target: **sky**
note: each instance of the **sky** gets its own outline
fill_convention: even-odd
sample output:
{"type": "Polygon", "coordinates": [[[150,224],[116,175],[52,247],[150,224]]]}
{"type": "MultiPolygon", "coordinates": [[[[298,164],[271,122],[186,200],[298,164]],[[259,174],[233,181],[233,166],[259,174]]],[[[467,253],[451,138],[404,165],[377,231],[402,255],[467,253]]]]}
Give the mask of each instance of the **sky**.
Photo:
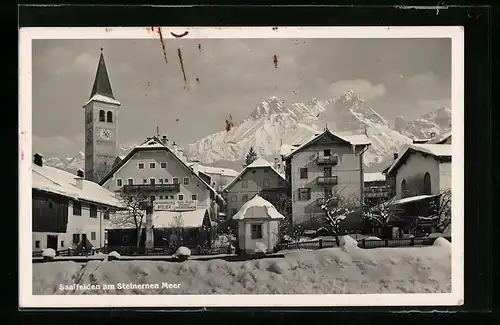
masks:
{"type": "Polygon", "coordinates": [[[184,146],[210,134],[223,130],[226,118],[230,113],[236,123],[244,119],[265,99],[275,95],[287,103],[306,102],[313,98],[326,99],[339,95],[351,89],[368,102],[372,108],[392,123],[398,115],[411,120],[440,107],[450,107],[451,95],[451,39],[392,39],[183,39],[165,40],[166,61],[160,40],[33,40],[32,85],[33,149],[49,157],[71,157],[84,148],[84,104],[89,98],[102,45],[108,72],[115,97],[122,104],[118,119],[120,131],[120,145],[125,147],[142,142],[145,138],[156,134],[157,124],[161,134],[167,134],[170,139],[184,146]],[[188,83],[186,90],[178,53],[179,47],[188,83]],[[275,54],[279,60],[276,68],[274,63],[275,54]]]}

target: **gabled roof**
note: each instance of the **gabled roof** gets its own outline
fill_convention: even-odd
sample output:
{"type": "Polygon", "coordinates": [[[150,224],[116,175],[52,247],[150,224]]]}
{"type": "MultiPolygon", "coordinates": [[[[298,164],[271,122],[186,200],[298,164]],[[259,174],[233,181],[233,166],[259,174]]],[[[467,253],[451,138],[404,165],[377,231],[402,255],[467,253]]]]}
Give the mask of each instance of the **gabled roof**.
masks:
{"type": "MultiPolygon", "coordinates": [[[[208,175],[213,174],[224,176],[235,177],[239,174],[238,172],[232,169],[209,166],[202,165],[198,164],[198,171],[208,175]]],[[[194,162],[189,162],[187,166],[192,167],[194,166],[194,162]]]]}
{"type": "Polygon", "coordinates": [[[412,153],[419,152],[433,156],[439,158],[451,158],[452,154],[452,146],[448,144],[413,144],[408,146],[404,153],[397,158],[386,173],[388,175],[397,169],[398,169],[402,162],[406,160],[408,156],[412,153]]]}
{"type": "MultiPolygon", "coordinates": [[[[293,151],[285,155],[285,159],[288,159],[306,147],[312,144],[317,140],[324,136],[329,136],[347,144],[354,145],[358,145],[369,146],[371,143],[368,137],[364,134],[355,134],[357,135],[350,134],[332,133],[326,128],[324,132],[316,135],[298,147],[294,149],[289,147],[288,149],[293,151]]],[[[282,152],[287,148],[282,148],[282,152]]]]}
{"type": "Polygon", "coordinates": [[[66,197],[75,200],[80,200],[94,203],[102,205],[120,208],[122,205],[119,198],[114,193],[94,182],[82,179],[82,187],[81,189],[77,186],[76,181],[77,176],[65,171],[49,166],[39,166],[33,163],[32,168],[32,189],[66,197]]]}
{"type": "Polygon", "coordinates": [[[438,135],[426,142],[428,144],[442,144],[448,140],[452,135],[452,129],[450,129],[438,135]]]}
{"type": "Polygon", "coordinates": [[[253,162],[249,165],[244,168],[224,189],[223,191],[226,191],[242,178],[242,176],[249,170],[257,168],[269,168],[284,180],[286,180],[285,176],[277,171],[269,162],[262,158],[259,158],[253,162]]]}
{"type": "Polygon", "coordinates": [[[101,47],[101,51],[97,69],[91,94],[89,98],[91,98],[97,94],[113,99],[115,99],[111,86],[103,53],[101,47]]]}
{"type": "Polygon", "coordinates": [[[234,220],[241,220],[255,218],[285,219],[284,217],[271,203],[264,199],[257,193],[253,198],[246,202],[232,218],[234,220]]]}
{"type": "Polygon", "coordinates": [[[145,151],[152,151],[163,150],[169,152],[174,158],[180,164],[190,171],[197,179],[211,191],[217,196],[217,192],[198,175],[194,171],[166,146],[162,142],[157,136],[149,138],[141,144],[135,147],[117,164],[112,168],[110,172],[99,181],[99,184],[102,185],[110,178],[125,164],[138,152],[145,151]]]}

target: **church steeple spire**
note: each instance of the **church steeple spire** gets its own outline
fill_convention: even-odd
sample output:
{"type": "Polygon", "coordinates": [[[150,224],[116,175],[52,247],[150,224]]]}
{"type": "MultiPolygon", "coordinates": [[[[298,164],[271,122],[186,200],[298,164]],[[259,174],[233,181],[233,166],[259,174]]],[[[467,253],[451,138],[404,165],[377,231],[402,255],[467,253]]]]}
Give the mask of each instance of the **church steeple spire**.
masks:
{"type": "Polygon", "coordinates": [[[112,91],[111,84],[109,78],[103,53],[103,48],[101,47],[101,51],[98,65],[91,94],[90,93],[90,98],[97,94],[105,96],[110,98],[115,99],[112,91]]]}

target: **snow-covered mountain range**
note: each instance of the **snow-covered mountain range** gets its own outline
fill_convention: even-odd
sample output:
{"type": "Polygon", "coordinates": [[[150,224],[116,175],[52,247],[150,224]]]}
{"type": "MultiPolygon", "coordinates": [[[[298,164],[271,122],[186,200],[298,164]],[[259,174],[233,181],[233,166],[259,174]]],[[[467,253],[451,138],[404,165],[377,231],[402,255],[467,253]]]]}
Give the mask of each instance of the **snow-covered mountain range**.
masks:
{"type": "MultiPolygon", "coordinates": [[[[411,143],[413,139],[427,138],[433,133],[443,132],[451,127],[451,109],[442,108],[434,112],[428,113],[413,121],[406,122],[402,117],[398,117],[393,125],[371,108],[369,104],[351,90],[340,96],[323,100],[313,98],[309,102],[288,104],[276,97],[270,97],[258,105],[247,118],[236,124],[228,131],[224,130],[207,136],[186,147],[186,155],[191,159],[197,159],[203,164],[240,169],[245,156],[251,145],[257,151],[258,155],[271,161],[274,157],[278,157],[281,144],[298,144],[323,131],[326,125],[330,131],[354,134],[366,133],[372,144],[365,154],[364,161],[368,171],[382,169],[405,144],[411,143]]],[[[52,158],[46,159],[46,164],[70,171],[84,167],[84,154],[81,150],[76,156],[64,159],[52,158]]],[[[121,148],[122,155],[131,149],[121,148]]]]}

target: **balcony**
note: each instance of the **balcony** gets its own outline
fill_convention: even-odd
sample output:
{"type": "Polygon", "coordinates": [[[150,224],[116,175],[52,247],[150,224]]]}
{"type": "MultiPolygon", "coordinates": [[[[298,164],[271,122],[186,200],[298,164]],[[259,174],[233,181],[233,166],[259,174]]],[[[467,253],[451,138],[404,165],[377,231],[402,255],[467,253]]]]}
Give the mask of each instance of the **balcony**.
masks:
{"type": "MultiPolygon", "coordinates": [[[[320,198],[316,199],[316,205],[319,207],[323,206],[327,201],[329,199],[323,198],[320,198]]],[[[339,201],[338,198],[333,198],[328,202],[328,206],[329,206],[333,207],[338,205],[339,201]]]]}
{"type": "Polygon", "coordinates": [[[124,185],[123,188],[123,192],[125,193],[140,192],[179,192],[180,190],[180,184],[139,184],[137,185],[124,185]]]}
{"type": "Polygon", "coordinates": [[[388,185],[384,185],[386,186],[377,186],[365,187],[363,191],[364,193],[365,198],[371,199],[372,198],[389,198],[395,195],[394,191],[395,192],[393,187],[388,185]]]}
{"type": "Polygon", "coordinates": [[[316,178],[316,184],[322,186],[334,186],[338,184],[338,176],[320,176],[316,178]]]}
{"type": "Polygon", "coordinates": [[[325,156],[323,155],[318,155],[316,158],[316,164],[319,165],[326,165],[333,166],[337,165],[338,161],[338,156],[336,155],[325,156]]]}

